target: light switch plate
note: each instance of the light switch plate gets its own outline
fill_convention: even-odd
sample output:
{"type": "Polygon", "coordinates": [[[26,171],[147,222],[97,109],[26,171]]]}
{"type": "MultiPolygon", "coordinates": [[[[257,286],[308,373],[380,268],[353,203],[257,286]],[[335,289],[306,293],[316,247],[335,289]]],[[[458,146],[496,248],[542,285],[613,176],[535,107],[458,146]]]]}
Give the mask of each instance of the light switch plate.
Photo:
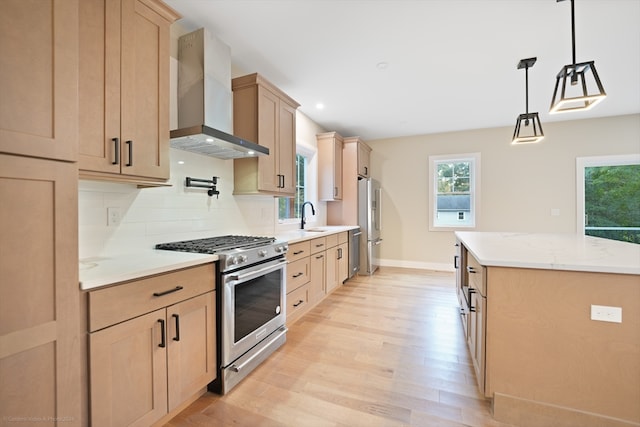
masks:
{"type": "Polygon", "coordinates": [[[622,307],[615,307],[596,305],[591,305],[591,320],[610,322],[617,323],[622,323],[622,307]]]}

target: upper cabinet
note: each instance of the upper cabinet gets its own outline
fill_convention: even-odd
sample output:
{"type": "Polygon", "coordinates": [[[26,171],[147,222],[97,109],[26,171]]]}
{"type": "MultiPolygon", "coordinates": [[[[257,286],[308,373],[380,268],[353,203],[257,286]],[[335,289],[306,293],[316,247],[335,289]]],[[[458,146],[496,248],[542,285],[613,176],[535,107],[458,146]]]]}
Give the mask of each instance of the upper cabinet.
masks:
{"type": "Polygon", "coordinates": [[[234,194],[270,194],[278,196],[294,196],[296,184],[295,170],[296,148],[296,111],[299,104],[258,74],[249,75],[232,79],[233,101],[234,134],[239,137],[269,148],[269,156],[234,159],[234,194]]]}
{"type": "Polygon", "coordinates": [[[0,98],[0,152],[42,158],[70,161],[77,161],[77,122],[78,32],[78,1],[43,1],[36,2],[12,1],[0,1],[0,98]]]}
{"type": "Polygon", "coordinates": [[[351,137],[345,139],[345,144],[356,144],[357,160],[357,172],[358,176],[365,178],[370,178],[370,156],[371,148],[358,137],[351,137]]]}
{"type": "Polygon", "coordinates": [[[326,201],[343,200],[343,137],[336,132],[317,134],[318,158],[318,187],[319,200],[326,201]]]}
{"type": "Polygon", "coordinates": [[[343,139],[342,164],[342,200],[327,204],[327,225],[358,225],[358,179],[363,178],[369,178],[371,173],[370,164],[370,158],[371,148],[363,141],[358,137],[348,137],[343,139]]]}
{"type": "Polygon", "coordinates": [[[82,0],[80,4],[80,19],[79,110],[79,167],[81,177],[129,181],[166,181],[169,177],[169,27],[179,16],[162,2],[155,0],[82,0]]]}

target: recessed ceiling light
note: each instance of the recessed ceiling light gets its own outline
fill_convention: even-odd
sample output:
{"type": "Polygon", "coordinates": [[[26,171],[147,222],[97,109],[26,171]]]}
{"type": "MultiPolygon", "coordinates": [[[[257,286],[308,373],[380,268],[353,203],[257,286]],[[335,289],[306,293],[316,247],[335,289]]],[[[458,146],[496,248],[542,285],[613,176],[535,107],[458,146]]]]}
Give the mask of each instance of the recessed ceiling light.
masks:
{"type": "Polygon", "coordinates": [[[386,69],[388,67],[388,63],[386,62],[380,62],[376,64],[376,67],[380,70],[386,69]]]}
{"type": "Polygon", "coordinates": [[[324,104],[319,102],[319,103],[316,104],[316,108],[319,110],[325,109],[324,108],[324,104]]]}

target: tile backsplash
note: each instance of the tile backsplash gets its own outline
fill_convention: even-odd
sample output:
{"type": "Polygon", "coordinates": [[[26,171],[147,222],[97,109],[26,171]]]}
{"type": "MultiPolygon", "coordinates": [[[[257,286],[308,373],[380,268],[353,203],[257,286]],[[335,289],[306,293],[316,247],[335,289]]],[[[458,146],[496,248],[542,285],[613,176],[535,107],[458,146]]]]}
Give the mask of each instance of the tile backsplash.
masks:
{"type": "Polygon", "coordinates": [[[171,149],[171,170],[170,187],[147,188],[139,189],[134,185],[101,181],[79,181],[79,245],[80,259],[102,256],[111,256],[153,248],[156,243],[228,234],[274,235],[276,231],[277,201],[272,196],[233,196],[233,162],[171,149]],[[219,196],[208,197],[206,189],[188,188],[184,185],[186,176],[202,179],[210,179],[214,176],[219,177],[217,187],[220,192],[219,196]],[[108,225],[107,208],[116,208],[120,214],[119,224],[108,225]]]}

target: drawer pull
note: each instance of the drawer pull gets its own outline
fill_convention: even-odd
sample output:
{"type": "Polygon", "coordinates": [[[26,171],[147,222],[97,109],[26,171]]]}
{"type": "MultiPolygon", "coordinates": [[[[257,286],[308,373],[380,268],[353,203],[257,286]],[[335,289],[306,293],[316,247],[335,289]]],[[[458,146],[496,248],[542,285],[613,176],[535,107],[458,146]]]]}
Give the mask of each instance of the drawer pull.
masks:
{"type": "Polygon", "coordinates": [[[471,266],[467,266],[467,272],[470,273],[477,273],[477,271],[471,266]]]}
{"type": "Polygon", "coordinates": [[[179,291],[183,289],[183,286],[176,286],[175,288],[165,291],[161,292],[157,292],[153,293],[153,296],[158,297],[162,296],[175,292],[179,291]]]}
{"type": "Polygon", "coordinates": [[[161,332],[161,341],[159,345],[158,346],[162,348],[165,348],[166,346],[165,335],[165,320],[163,319],[158,319],[159,324],[160,322],[161,332]]]}
{"type": "Polygon", "coordinates": [[[297,251],[293,252],[293,255],[298,255],[304,253],[304,250],[299,250],[301,251],[297,251]]]}
{"type": "Polygon", "coordinates": [[[324,255],[320,255],[315,257],[316,259],[320,259],[324,257],[324,255]]]}
{"type": "Polygon", "coordinates": [[[301,276],[305,273],[301,272],[300,272],[291,276],[293,277],[291,278],[296,278],[301,276]]]}
{"type": "Polygon", "coordinates": [[[180,341],[180,332],[179,315],[177,314],[173,314],[172,316],[175,320],[176,334],[174,338],[172,339],[175,341],[180,341]]]}
{"type": "Polygon", "coordinates": [[[304,302],[303,300],[299,300],[297,303],[293,304],[293,307],[297,307],[303,303],[304,302]]]}
{"type": "Polygon", "coordinates": [[[325,245],[322,243],[321,244],[317,244],[314,246],[318,248],[319,247],[321,247],[325,245]]]}

